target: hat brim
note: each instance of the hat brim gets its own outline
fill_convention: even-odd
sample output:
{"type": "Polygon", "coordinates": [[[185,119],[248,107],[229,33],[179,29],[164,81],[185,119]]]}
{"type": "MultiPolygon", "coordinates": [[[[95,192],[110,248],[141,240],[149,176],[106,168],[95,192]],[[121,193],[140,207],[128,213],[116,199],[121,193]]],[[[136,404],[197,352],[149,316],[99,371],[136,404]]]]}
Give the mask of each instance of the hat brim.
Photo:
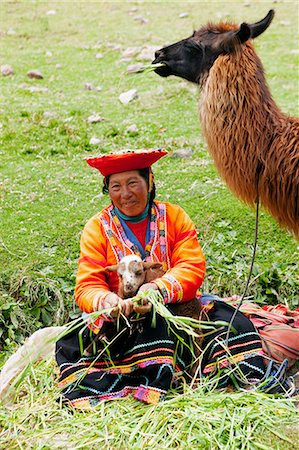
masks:
{"type": "Polygon", "coordinates": [[[96,157],[90,158],[86,158],[86,162],[92,167],[97,169],[105,177],[112,174],[119,173],[132,170],[136,170],[145,168],[149,167],[157,161],[168,153],[166,149],[150,149],[148,150],[141,150],[127,151],[119,153],[102,154],[96,157]]]}

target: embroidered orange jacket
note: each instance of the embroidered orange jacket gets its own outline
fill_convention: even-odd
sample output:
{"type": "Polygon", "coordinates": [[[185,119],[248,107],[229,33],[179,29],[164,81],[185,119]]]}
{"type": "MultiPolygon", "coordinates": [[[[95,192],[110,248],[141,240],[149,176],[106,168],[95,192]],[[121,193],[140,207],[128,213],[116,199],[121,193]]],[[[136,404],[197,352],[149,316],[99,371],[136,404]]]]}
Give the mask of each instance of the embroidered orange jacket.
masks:
{"type": "MultiPolygon", "coordinates": [[[[152,206],[150,222],[150,239],[146,249],[146,260],[161,262],[166,273],[155,281],[166,303],[189,301],[194,298],[203,281],[205,272],[205,259],[198,240],[194,224],[186,213],[181,207],[165,202],[159,202],[155,201],[152,206]]],[[[105,266],[118,263],[123,256],[132,253],[138,253],[138,248],[128,239],[112,205],[110,205],[89,220],[85,226],[81,237],[79,261],[75,292],[75,297],[79,307],[83,311],[89,313],[94,311],[94,304],[98,303],[99,298],[111,291],[118,292],[118,277],[116,273],[105,273],[105,266]]]]}

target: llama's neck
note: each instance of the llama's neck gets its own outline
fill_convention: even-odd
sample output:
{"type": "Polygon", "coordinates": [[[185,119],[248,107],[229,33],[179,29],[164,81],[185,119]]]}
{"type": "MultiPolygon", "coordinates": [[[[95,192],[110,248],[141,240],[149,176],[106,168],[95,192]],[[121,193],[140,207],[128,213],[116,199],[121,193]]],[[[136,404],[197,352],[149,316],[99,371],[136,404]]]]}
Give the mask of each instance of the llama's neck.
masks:
{"type": "Polygon", "coordinates": [[[281,122],[283,116],[272,98],[263,73],[262,65],[251,44],[248,44],[242,53],[220,56],[210,70],[208,77],[203,81],[200,103],[200,115],[203,132],[210,152],[220,173],[232,190],[237,192],[238,188],[234,184],[231,174],[232,169],[239,171],[238,175],[244,177],[245,182],[248,186],[248,196],[245,189],[244,200],[251,203],[255,200],[252,195],[252,188],[256,183],[256,175],[259,170],[260,160],[264,158],[265,153],[272,138],[273,125],[281,122]]]}
{"type": "Polygon", "coordinates": [[[251,44],[248,44],[242,52],[236,54],[220,56],[213,65],[208,76],[203,84],[200,106],[201,117],[204,127],[206,133],[212,132],[214,134],[214,125],[217,129],[217,134],[228,134],[235,133],[239,134],[239,130],[246,130],[250,131],[251,139],[258,139],[261,132],[265,133],[269,125],[269,122],[274,123],[281,121],[283,115],[272,98],[266,81],[264,75],[262,65],[251,44]]]}

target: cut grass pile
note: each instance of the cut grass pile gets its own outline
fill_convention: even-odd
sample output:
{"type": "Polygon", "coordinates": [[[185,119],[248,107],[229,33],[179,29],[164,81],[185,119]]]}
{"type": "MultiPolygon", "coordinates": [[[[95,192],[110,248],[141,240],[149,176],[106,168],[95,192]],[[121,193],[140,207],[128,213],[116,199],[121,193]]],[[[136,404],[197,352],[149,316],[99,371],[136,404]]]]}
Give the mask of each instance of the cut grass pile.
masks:
{"type": "Polygon", "coordinates": [[[131,398],[127,398],[102,404],[92,411],[80,411],[68,409],[55,400],[59,394],[53,375],[55,368],[52,360],[47,360],[31,368],[29,373],[20,386],[15,405],[0,410],[0,422],[2,429],[0,436],[1,449],[54,449],[58,448],[77,449],[95,448],[108,449],[198,449],[202,450],[223,449],[231,450],[238,449],[295,449],[298,441],[298,413],[292,401],[252,392],[237,392],[209,391],[203,386],[194,390],[184,385],[180,393],[173,391],[168,394],[165,400],[156,405],[146,405],[131,398]]]}

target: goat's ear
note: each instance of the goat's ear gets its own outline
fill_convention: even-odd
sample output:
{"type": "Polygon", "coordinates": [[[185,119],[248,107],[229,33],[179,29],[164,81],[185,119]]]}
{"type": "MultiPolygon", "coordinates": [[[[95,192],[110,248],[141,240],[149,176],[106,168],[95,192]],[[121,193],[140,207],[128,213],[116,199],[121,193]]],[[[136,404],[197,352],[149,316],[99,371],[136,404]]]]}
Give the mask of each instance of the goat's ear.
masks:
{"type": "Polygon", "coordinates": [[[110,265],[112,266],[107,266],[105,267],[105,271],[110,272],[117,272],[118,268],[118,265],[110,265]]]}
{"type": "Polygon", "coordinates": [[[146,269],[161,269],[162,267],[162,263],[158,262],[143,262],[142,265],[143,263],[143,267],[146,271],[146,269]]]}

